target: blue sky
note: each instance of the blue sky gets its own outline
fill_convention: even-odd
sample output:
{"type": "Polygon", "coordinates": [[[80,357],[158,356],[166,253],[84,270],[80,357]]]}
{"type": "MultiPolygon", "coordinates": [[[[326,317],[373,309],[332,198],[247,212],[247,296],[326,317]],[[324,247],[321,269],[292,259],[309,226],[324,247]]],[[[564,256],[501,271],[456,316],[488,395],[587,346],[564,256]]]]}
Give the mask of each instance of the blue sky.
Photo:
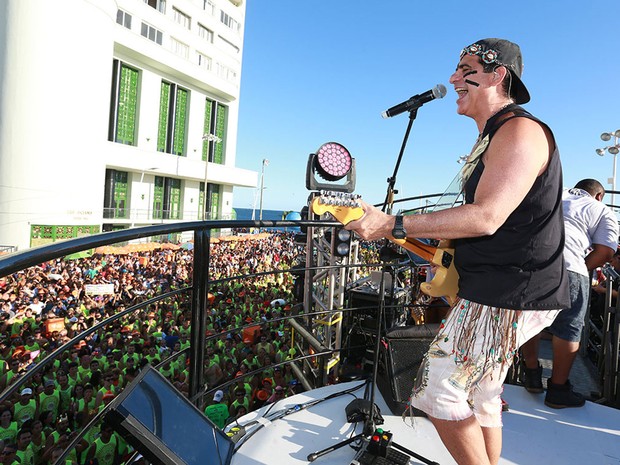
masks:
{"type": "MultiPolygon", "coordinates": [[[[247,0],[236,166],[260,172],[262,159],[267,158],[262,208],[299,211],[307,202],[305,175],[308,155],[330,140],[343,144],[356,160],[357,183],[355,192],[371,203],[383,202],[387,191],[387,178],[392,175],[408,121],[408,113],[382,120],[380,112],[442,82],[449,89],[445,98],[428,103],[419,110],[396,179],[397,198],[444,191],[459,170],[458,157],[468,153],[478,133],[473,120],[456,114],[456,95],[448,81],[463,47],[485,37],[502,37],[520,44],[525,66],[522,78],[533,98],[524,107],[550,125],[556,136],[564,166],[564,184],[567,188],[586,176],[598,179],[611,190],[607,181],[612,175],[613,155],[598,156],[594,149],[605,146],[600,133],[620,129],[620,33],[616,23],[620,15],[620,1],[522,0],[518,2],[385,0],[381,1],[353,0],[247,0]]],[[[235,189],[234,207],[253,208],[258,189],[235,189]]],[[[615,187],[620,191],[620,178],[615,187]]]]}

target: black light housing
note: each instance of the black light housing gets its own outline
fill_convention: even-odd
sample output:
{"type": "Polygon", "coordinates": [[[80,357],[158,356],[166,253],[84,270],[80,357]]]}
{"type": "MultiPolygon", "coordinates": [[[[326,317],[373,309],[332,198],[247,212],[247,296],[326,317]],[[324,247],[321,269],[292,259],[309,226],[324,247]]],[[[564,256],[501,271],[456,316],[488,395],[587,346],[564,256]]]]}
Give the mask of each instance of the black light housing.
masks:
{"type": "Polygon", "coordinates": [[[334,235],[335,233],[332,252],[334,256],[343,257],[348,257],[350,253],[350,249],[352,236],[352,232],[341,227],[335,228],[334,235]]]}

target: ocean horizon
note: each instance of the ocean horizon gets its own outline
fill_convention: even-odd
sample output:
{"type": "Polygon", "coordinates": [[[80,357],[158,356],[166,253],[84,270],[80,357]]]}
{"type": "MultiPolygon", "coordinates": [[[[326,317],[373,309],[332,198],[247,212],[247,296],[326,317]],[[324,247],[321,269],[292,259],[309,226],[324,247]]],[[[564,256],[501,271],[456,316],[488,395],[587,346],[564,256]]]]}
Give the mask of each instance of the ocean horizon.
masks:
{"type": "MultiPolygon", "coordinates": [[[[278,221],[283,220],[283,216],[287,215],[291,211],[277,210],[270,210],[262,209],[262,221],[278,221]]],[[[237,220],[252,220],[252,208],[234,208],[237,220]]],[[[300,227],[276,227],[272,228],[265,228],[282,231],[287,231],[296,233],[300,231],[300,227]]],[[[259,219],[260,213],[259,209],[254,209],[254,218],[257,222],[259,219]]]]}
{"type": "MultiPolygon", "coordinates": [[[[290,211],[286,210],[274,210],[262,209],[262,219],[265,220],[275,221],[283,219],[283,215],[290,213],[290,211]]],[[[236,213],[236,220],[252,220],[252,215],[253,209],[249,208],[233,208],[236,213]]],[[[259,220],[260,213],[260,209],[254,209],[254,219],[259,220]]]]}

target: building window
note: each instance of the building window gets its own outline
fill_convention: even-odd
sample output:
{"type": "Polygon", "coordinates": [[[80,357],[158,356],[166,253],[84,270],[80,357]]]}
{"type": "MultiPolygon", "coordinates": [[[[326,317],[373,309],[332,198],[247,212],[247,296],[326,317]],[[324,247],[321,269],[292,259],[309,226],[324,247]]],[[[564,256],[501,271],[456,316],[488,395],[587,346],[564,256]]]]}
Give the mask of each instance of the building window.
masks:
{"type": "Polygon", "coordinates": [[[131,29],[131,26],[132,16],[128,13],[120,9],[117,10],[117,15],[116,22],[121,25],[128,29],[131,29]]]}
{"type": "Polygon", "coordinates": [[[162,81],[160,97],[160,107],[157,150],[163,152],[170,153],[181,156],[185,155],[186,135],[189,91],[169,82],[162,81]]]}
{"type": "Polygon", "coordinates": [[[110,120],[108,138],[111,141],[134,146],[136,145],[136,138],[139,74],[138,70],[132,68],[123,63],[118,60],[113,60],[112,93],[110,112],[110,120]]]}
{"type": "Polygon", "coordinates": [[[196,53],[197,59],[197,64],[201,67],[205,68],[207,70],[211,70],[212,66],[212,59],[208,56],[202,53],[197,51],[196,53]]]}
{"type": "Polygon", "coordinates": [[[200,183],[199,203],[199,207],[202,213],[200,217],[201,219],[208,220],[220,219],[220,194],[221,186],[217,184],[208,183],[207,194],[207,207],[204,211],[204,182],[200,183]]]}
{"type": "Polygon", "coordinates": [[[237,82],[237,75],[236,71],[229,67],[220,63],[217,63],[216,68],[216,74],[223,79],[230,82],[237,82]]]}
{"type": "Polygon", "coordinates": [[[128,208],[128,173],[111,169],[106,169],[104,196],[104,207],[103,218],[128,218],[129,209],[128,208]]]}
{"type": "Polygon", "coordinates": [[[189,59],[189,47],[188,45],[181,42],[174,38],[171,38],[171,50],[176,54],[186,59],[189,59]]]}
{"type": "Polygon", "coordinates": [[[174,20],[183,27],[189,30],[191,27],[191,17],[187,15],[181,11],[176,8],[173,7],[174,20]]]}
{"type": "Polygon", "coordinates": [[[232,55],[239,54],[240,50],[240,48],[234,44],[223,37],[222,36],[218,36],[219,41],[222,46],[221,48],[225,51],[232,55]]]}
{"type": "Polygon", "coordinates": [[[142,22],[141,29],[141,35],[146,38],[162,46],[163,40],[163,33],[159,30],[152,26],[146,23],[142,22]]]}
{"type": "Polygon", "coordinates": [[[166,5],[166,0],[144,0],[144,3],[148,4],[151,7],[161,12],[161,13],[165,13],[166,5]]]}
{"type": "Polygon", "coordinates": [[[220,164],[224,164],[223,149],[226,133],[227,107],[216,101],[206,98],[204,126],[203,129],[205,135],[211,134],[216,135],[220,142],[203,139],[202,160],[220,164]]]}
{"type": "Polygon", "coordinates": [[[233,18],[221,9],[220,14],[220,21],[227,27],[233,31],[237,33],[239,32],[240,28],[240,26],[238,22],[233,18]]]}
{"type": "Polygon", "coordinates": [[[153,219],[171,219],[176,220],[181,219],[181,180],[178,179],[156,176],[154,184],[153,215],[153,219]]]}
{"type": "Polygon", "coordinates": [[[198,23],[198,35],[207,42],[209,43],[213,43],[214,33],[209,29],[202,25],[202,24],[198,23]]]}
{"type": "Polygon", "coordinates": [[[214,0],[203,0],[203,8],[206,12],[212,16],[216,15],[215,14],[215,5],[213,1],[214,0]]]}

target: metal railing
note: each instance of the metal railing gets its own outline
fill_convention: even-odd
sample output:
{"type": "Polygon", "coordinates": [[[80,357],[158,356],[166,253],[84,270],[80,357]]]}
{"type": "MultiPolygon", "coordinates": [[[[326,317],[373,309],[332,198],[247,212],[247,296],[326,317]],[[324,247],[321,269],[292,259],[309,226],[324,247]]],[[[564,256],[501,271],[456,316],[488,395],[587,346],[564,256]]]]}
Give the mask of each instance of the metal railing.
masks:
{"type": "MultiPolygon", "coordinates": [[[[206,342],[221,335],[215,334],[206,338],[206,322],[203,309],[207,309],[209,292],[219,284],[241,278],[248,278],[259,274],[235,276],[217,280],[210,277],[210,258],[211,230],[228,229],[252,229],[297,228],[301,226],[328,225],[333,223],[305,221],[266,221],[205,221],[155,225],[111,232],[59,242],[37,248],[0,257],[0,277],[5,277],[38,265],[86,250],[92,250],[102,246],[146,241],[154,237],[168,237],[175,234],[192,231],[194,236],[193,243],[192,282],[190,286],[164,293],[130,306],[72,337],[50,353],[44,354],[42,359],[15,378],[0,394],[0,403],[10,400],[18,391],[49,366],[65,352],[87,338],[103,330],[126,316],[177,296],[186,296],[190,302],[191,326],[189,354],[189,398],[198,405],[202,404],[204,395],[212,391],[205,381],[204,367],[206,342]]],[[[87,429],[97,423],[105,413],[105,410],[95,415],[82,431],[73,437],[61,459],[80,441],[87,429]]],[[[306,359],[327,356],[332,352],[315,352],[311,354],[301,354],[286,362],[294,365],[299,362],[303,364],[306,359]]],[[[227,329],[226,332],[242,331],[258,324],[254,322],[237,328],[227,329]]],[[[304,379],[302,369],[294,366],[295,375],[304,379]]],[[[292,271],[276,269],[263,274],[287,273],[292,271]]],[[[286,319],[296,319],[296,312],[292,312],[286,319]]],[[[304,382],[304,389],[317,387],[304,382]]],[[[303,331],[300,325],[298,333],[303,331]]]]}

